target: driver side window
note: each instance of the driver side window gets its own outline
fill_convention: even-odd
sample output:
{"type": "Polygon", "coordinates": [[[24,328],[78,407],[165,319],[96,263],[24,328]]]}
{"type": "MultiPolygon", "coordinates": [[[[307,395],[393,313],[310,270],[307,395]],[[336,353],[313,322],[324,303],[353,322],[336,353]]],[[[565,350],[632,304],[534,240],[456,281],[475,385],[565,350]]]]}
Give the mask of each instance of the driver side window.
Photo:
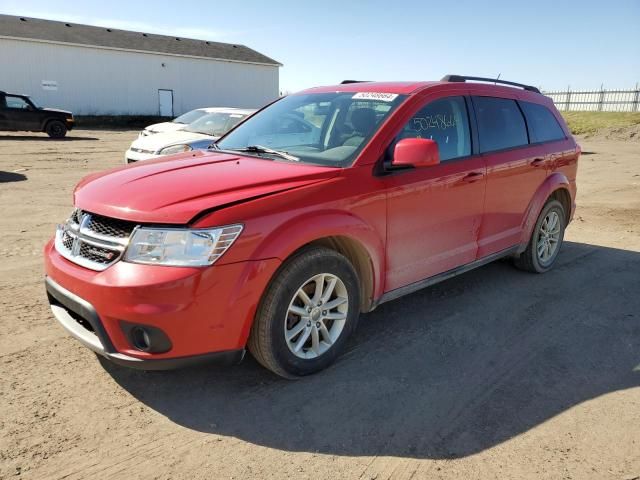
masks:
{"type": "Polygon", "coordinates": [[[22,98],[8,95],[6,97],[6,108],[23,110],[27,110],[29,108],[29,104],[22,98]]]}
{"type": "Polygon", "coordinates": [[[439,99],[426,105],[412,117],[402,130],[397,138],[398,141],[404,138],[419,138],[432,139],[438,144],[440,160],[444,161],[471,155],[471,145],[469,123],[465,101],[462,96],[439,99]]]}

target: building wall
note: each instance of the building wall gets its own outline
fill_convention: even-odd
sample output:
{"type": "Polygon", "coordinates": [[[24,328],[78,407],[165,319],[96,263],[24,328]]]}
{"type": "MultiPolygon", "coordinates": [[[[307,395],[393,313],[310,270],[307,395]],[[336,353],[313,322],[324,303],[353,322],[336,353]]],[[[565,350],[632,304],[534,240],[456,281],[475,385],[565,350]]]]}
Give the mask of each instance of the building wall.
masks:
{"type": "Polygon", "coordinates": [[[279,71],[277,66],[260,65],[156,54],[122,51],[0,38],[0,90],[31,95],[38,105],[69,110],[78,115],[159,115],[158,89],[173,90],[174,114],[178,115],[195,108],[213,106],[257,108],[278,97],[279,71]]]}

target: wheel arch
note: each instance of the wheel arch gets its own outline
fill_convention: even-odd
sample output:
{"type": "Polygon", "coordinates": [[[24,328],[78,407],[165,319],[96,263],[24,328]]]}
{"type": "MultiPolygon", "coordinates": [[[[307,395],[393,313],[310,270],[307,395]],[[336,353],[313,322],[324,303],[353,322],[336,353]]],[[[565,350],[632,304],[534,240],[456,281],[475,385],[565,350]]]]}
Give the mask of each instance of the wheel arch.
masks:
{"type": "Polygon", "coordinates": [[[565,210],[567,223],[571,217],[572,211],[572,200],[569,180],[565,175],[559,172],[555,172],[546,179],[536,192],[528,208],[523,221],[522,236],[520,240],[520,244],[519,253],[525,250],[527,246],[538,217],[547,201],[551,198],[557,199],[563,206],[565,210]]]}
{"type": "Polygon", "coordinates": [[[355,269],[360,281],[360,308],[361,312],[367,312],[371,310],[373,305],[374,274],[372,262],[369,254],[364,246],[355,239],[345,236],[337,236],[322,237],[313,241],[303,247],[314,246],[322,246],[334,250],[346,257],[355,269]]]}
{"type": "Polygon", "coordinates": [[[361,305],[361,312],[370,311],[375,304],[374,300],[382,294],[384,263],[384,241],[371,225],[352,213],[339,211],[324,211],[313,216],[313,222],[306,216],[291,219],[284,224],[273,230],[271,234],[262,240],[253,253],[253,259],[270,258],[278,258],[284,263],[290,258],[309,246],[321,246],[337,251],[346,257],[355,269],[360,281],[361,305]]]}
{"type": "Polygon", "coordinates": [[[65,122],[59,118],[55,117],[45,117],[42,122],[41,131],[46,133],[47,128],[49,124],[53,121],[59,121],[64,124],[65,122]]]}

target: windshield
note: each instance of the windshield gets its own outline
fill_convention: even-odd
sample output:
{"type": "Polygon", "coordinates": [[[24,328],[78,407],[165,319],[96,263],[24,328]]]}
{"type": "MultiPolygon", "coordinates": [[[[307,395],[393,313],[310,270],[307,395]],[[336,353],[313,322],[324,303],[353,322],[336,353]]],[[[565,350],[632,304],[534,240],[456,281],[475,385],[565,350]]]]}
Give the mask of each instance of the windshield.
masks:
{"type": "Polygon", "coordinates": [[[193,110],[179,116],[171,121],[174,123],[188,124],[193,122],[199,118],[206,114],[206,112],[202,110],[193,110]]]}
{"type": "MultiPolygon", "coordinates": [[[[295,95],[283,98],[253,116],[218,142],[217,147],[223,150],[245,150],[249,147],[259,146],[281,151],[296,157],[302,162],[338,167],[350,166],[357,156],[390,113],[404,100],[405,96],[394,94],[386,94],[367,92],[332,92],[295,95]]],[[[283,157],[270,156],[264,148],[259,153],[253,148],[253,152],[257,155],[279,160],[283,157]]]]}
{"type": "Polygon", "coordinates": [[[209,135],[217,137],[221,136],[228,131],[246,117],[246,114],[228,113],[223,113],[218,112],[206,114],[188,125],[185,129],[187,131],[209,135]]]}

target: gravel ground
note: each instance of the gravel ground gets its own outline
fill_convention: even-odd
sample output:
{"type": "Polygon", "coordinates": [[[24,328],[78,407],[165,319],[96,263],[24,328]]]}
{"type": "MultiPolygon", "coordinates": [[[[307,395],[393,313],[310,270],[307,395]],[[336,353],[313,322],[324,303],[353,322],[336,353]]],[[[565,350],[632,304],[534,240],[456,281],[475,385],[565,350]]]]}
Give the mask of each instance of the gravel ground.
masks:
{"type": "Polygon", "coordinates": [[[123,153],[137,132],[79,130],[63,141],[52,141],[41,135],[0,135],[0,227],[5,239],[0,248],[0,478],[54,479],[147,479],[334,478],[361,479],[515,478],[634,479],[640,477],[640,151],[637,142],[581,139],[584,152],[579,169],[578,209],[555,269],[542,276],[515,271],[506,261],[497,262],[383,306],[363,318],[346,354],[330,370],[297,382],[281,380],[260,367],[250,357],[234,368],[202,367],[176,372],[141,373],[104,363],[64,333],[51,316],[43,291],[42,245],[71,210],[71,189],[84,174],[121,164],[123,153]]]}

